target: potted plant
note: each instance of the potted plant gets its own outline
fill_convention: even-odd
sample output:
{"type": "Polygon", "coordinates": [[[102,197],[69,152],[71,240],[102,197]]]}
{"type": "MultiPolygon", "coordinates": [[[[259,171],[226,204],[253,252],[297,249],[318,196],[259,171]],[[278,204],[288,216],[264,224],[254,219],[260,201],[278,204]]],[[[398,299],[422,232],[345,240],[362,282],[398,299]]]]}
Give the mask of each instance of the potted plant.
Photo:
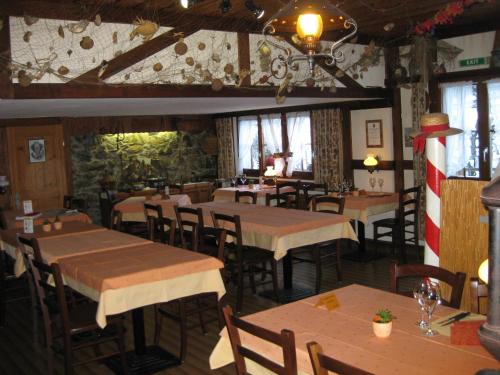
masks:
{"type": "Polygon", "coordinates": [[[392,314],[390,310],[386,309],[378,311],[373,319],[372,325],[374,334],[378,337],[382,338],[386,338],[391,334],[392,328],[392,321],[397,318],[392,314]]]}
{"type": "Polygon", "coordinates": [[[42,230],[45,232],[50,232],[51,230],[51,223],[47,220],[45,220],[42,225],[42,230]]]}
{"type": "Polygon", "coordinates": [[[55,231],[56,230],[61,230],[62,228],[62,222],[58,216],[56,216],[55,219],[54,223],[53,223],[55,231]]]}

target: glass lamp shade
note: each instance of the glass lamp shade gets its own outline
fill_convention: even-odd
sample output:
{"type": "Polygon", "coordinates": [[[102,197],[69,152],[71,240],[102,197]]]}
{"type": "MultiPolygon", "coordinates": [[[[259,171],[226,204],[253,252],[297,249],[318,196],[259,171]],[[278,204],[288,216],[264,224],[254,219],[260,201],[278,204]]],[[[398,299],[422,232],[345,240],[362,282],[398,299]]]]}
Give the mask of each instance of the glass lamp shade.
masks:
{"type": "Polygon", "coordinates": [[[483,281],[484,283],[488,284],[488,270],[489,264],[488,259],[487,259],[483,261],[479,267],[478,271],[478,275],[479,279],[483,281]]]}
{"type": "Polygon", "coordinates": [[[323,21],[321,15],[308,13],[299,15],[297,22],[297,28],[296,26],[298,36],[302,39],[306,39],[310,38],[315,40],[319,40],[323,31],[323,21]]]}
{"type": "Polygon", "coordinates": [[[373,155],[372,154],[368,154],[366,158],[363,162],[364,166],[369,167],[374,167],[378,165],[378,161],[376,157],[373,155]]]}

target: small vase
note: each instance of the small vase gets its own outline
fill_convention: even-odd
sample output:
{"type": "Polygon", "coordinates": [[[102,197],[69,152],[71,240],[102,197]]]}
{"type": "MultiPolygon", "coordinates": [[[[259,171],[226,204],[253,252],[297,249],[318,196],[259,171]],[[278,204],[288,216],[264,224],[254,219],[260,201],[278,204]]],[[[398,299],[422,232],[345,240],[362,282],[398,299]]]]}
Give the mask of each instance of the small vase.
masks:
{"type": "Polygon", "coordinates": [[[51,230],[51,224],[43,224],[42,227],[43,232],[50,232],[51,230]]]}
{"type": "Polygon", "coordinates": [[[374,334],[378,337],[381,338],[385,338],[389,336],[390,336],[392,329],[392,320],[391,322],[385,323],[372,322],[373,330],[374,334]]]}
{"type": "Polygon", "coordinates": [[[55,230],[60,230],[62,229],[62,225],[63,225],[61,221],[56,221],[58,222],[54,222],[53,225],[55,230]]]}

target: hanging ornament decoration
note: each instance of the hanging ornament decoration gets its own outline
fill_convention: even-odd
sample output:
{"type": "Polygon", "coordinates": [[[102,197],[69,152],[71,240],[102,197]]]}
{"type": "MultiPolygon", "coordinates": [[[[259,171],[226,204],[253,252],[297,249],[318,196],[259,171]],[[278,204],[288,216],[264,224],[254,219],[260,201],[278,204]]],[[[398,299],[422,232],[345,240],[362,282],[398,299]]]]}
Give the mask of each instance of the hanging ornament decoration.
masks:
{"type": "Polygon", "coordinates": [[[217,53],[213,53],[211,57],[211,58],[214,62],[219,63],[221,62],[221,58],[219,54],[217,53]]]}
{"type": "Polygon", "coordinates": [[[113,44],[117,44],[118,42],[118,35],[117,31],[114,31],[112,35],[112,38],[113,44]]]}
{"type": "Polygon", "coordinates": [[[384,31],[389,32],[395,27],[395,25],[392,21],[391,23],[388,23],[383,27],[384,31]]]}
{"type": "Polygon", "coordinates": [[[127,80],[131,79],[130,78],[130,74],[128,73],[124,75],[124,79],[127,80]]]}
{"type": "Polygon", "coordinates": [[[202,42],[198,43],[198,49],[201,51],[205,50],[206,46],[206,44],[202,42]]]}
{"type": "Polygon", "coordinates": [[[182,38],[175,44],[174,49],[174,50],[176,54],[181,56],[187,53],[188,49],[188,47],[182,38]]]}
{"type": "Polygon", "coordinates": [[[67,55],[70,57],[73,52],[71,49],[68,49],[67,51],[67,55]]]}
{"type": "Polygon", "coordinates": [[[26,31],[23,37],[24,42],[29,43],[30,41],[31,35],[32,37],[32,33],[31,31],[27,31],[27,33],[26,31]]]}
{"type": "Polygon", "coordinates": [[[227,50],[231,50],[232,47],[230,43],[228,41],[226,44],[226,48],[227,50]]]}
{"type": "Polygon", "coordinates": [[[67,75],[69,73],[69,69],[65,66],[63,65],[59,67],[57,71],[59,73],[57,74],[63,75],[67,75]]]}
{"type": "Polygon", "coordinates": [[[90,49],[94,46],[94,42],[92,38],[90,36],[86,36],[82,38],[80,42],[80,45],[82,49],[86,49],[86,50],[90,49]]]}
{"type": "Polygon", "coordinates": [[[102,21],[100,14],[97,14],[95,17],[94,22],[95,26],[99,27],[101,25],[102,21]]]}
{"type": "Polygon", "coordinates": [[[217,92],[222,90],[224,86],[222,81],[221,80],[216,78],[212,80],[212,90],[217,92]]]}
{"type": "Polygon", "coordinates": [[[269,78],[267,75],[264,75],[259,78],[259,83],[264,84],[268,82],[269,78]]]}
{"type": "Polygon", "coordinates": [[[63,27],[60,25],[58,28],[58,34],[61,38],[65,38],[65,35],[63,27]]]}
{"type": "Polygon", "coordinates": [[[241,72],[237,78],[237,82],[236,87],[241,87],[242,84],[247,77],[250,76],[251,72],[247,69],[243,69],[239,71],[241,72]]]}
{"type": "Polygon", "coordinates": [[[202,77],[204,82],[211,82],[213,77],[211,72],[207,69],[204,69],[202,73],[202,77]]]}
{"type": "Polygon", "coordinates": [[[130,34],[130,38],[131,42],[136,36],[142,36],[144,42],[149,41],[159,29],[159,25],[157,23],[147,20],[138,17],[133,23],[136,27],[134,29],[130,34]]]}
{"type": "Polygon", "coordinates": [[[123,54],[123,51],[122,50],[118,50],[114,53],[114,57],[117,57],[123,54]]]}
{"type": "Polygon", "coordinates": [[[22,87],[26,87],[30,85],[32,80],[31,76],[28,74],[27,74],[25,70],[20,70],[18,73],[18,79],[19,83],[22,87]]]}
{"type": "Polygon", "coordinates": [[[234,67],[233,65],[228,63],[228,64],[225,65],[224,70],[225,74],[228,75],[232,75],[234,71],[234,67]]]}
{"type": "Polygon", "coordinates": [[[196,79],[193,76],[189,75],[190,76],[186,76],[186,84],[188,84],[189,85],[194,83],[196,79]]]}
{"type": "Polygon", "coordinates": [[[200,63],[196,63],[195,67],[193,68],[196,70],[201,70],[202,66],[200,63]]]}
{"type": "Polygon", "coordinates": [[[24,17],[24,21],[26,24],[26,25],[30,26],[34,24],[38,21],[38,18],[33,16],[25,15],[24,17]]]}
{"type": "Polygon", "coordinates": [[[89,23],[89,21],[87,20],[81,20],[81,21],[74,23],[69,24],[67,27],[69,31],[75,34],[78,34],[83,33],[86,29],[89,23]]]}
{"type": "Polygon", "coordinates": [[[194,59],[191,57],[187,57],[185,61],[187,65],[192,66],[194,65],[194,59]]]}
{"type": "Polygon", "coordinates": [[[314,79],[312,78],[307,78],[305,82],[307,87],[314,87],[316,83],[314,79]]]}
{"type": "Polygon", "coordinates": [[[258,45],[258,50],[261,56],[270,56],[271,54],[271,50],[267,42],[264,40],[265,41],[261,41],[258,45]]]}
{"type": "Polygon", "coordinates": [[[163,68],[163,65],[159,62],[157,64],[156,62],[153,66],[153,70],[156,72],[160,72],[163,68]]]}

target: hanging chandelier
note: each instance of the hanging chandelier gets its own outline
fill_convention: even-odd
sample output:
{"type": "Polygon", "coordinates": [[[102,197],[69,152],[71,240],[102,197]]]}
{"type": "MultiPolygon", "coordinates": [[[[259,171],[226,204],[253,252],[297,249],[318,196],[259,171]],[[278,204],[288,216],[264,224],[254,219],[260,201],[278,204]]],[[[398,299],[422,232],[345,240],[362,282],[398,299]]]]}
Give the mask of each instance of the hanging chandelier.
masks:
{"type": "Polygon", "coordinates": [[[333,5],[327,0],[292,0],[268,20],[261,33],[266,37],[286,33],[294,33],[292,40],[306,50],[307,54],[293,55],[290,48],[285,48],[276,43],[270,41],[266,38],[267,42],[284,52],[284,55],[277,56],[281,63],[286,64],[292,69],[297,61],[307,61],[311,75],[314,75],[314,69],[317,59],[323,59],[327,65],[332,66],[344,60],[344,55],[342,51],[337,50],[344,42],[354,36],[357,31],[357,23],[353,18],[333,5]],[[347,34],[329,46],[326,53],[321,50],[320,37],[324,31],[338,31],[346,30],[347,34]]]}

